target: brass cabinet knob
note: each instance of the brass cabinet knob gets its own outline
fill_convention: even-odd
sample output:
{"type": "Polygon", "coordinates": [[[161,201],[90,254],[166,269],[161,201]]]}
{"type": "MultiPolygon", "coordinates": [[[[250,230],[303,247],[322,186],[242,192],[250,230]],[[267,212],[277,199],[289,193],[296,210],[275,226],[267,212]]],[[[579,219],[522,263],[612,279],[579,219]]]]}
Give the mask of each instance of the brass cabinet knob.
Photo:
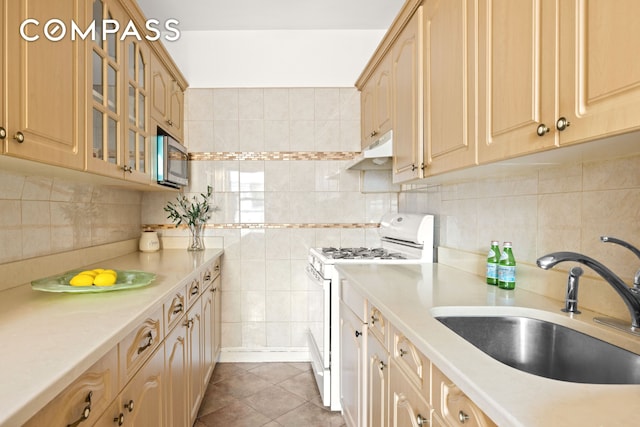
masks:
{"type": "Polygon", "coordinates": [[[19,143],[23,143],[25,139],[23,132],[17,131],[13,138],[14,139],[19,143]]]}
{"type": "Polygon", "coordinates": [[[537,128],[537,135],[541,137],[543,136],[551,130],[544,124],[540,124],[537,128]]]}
{"type": "Polygon", "coordinates": [[[6,138],[7,134],[6,129],[4,127],[0,127],[0,140],[2,140],[6,138]]]}
{"type": "Polygon", "coordinates": [[[556,127],[558,131],[563,131],[568,127],[570,126],[570,122],[564,117],[560,117],[557,121],[556,123],[556,127]]]}

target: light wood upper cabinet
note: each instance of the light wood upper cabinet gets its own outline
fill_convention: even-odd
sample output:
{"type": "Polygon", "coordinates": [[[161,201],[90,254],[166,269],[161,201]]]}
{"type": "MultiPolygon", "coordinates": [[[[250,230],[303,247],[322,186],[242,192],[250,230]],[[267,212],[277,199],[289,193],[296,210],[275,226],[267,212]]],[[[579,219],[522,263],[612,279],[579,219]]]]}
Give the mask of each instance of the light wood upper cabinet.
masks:
{"type": "Polygon", "coordinates": [[[362,119],[361,125],[362,129],[362,135],[361,144],[363,149],[379,138],[382,135],[390,130],[392,126],[392,103],[391,80],[391,57],[387,55],[380,62],[376,67],[375,71],[362,89],[361,99],[362,119]]]}
{"type": "Polygon", "coordinates": [[[480,164],[531,153],[556,146],[557,142],[553,130],[556,116],[555,105],[555,58],[557,33],[555,23],[556,10],[553,0],[524,0],[517,3],[509,0],[479,0],[478,86],[478,157],[480,164]],[[537,134],[539,126],[542,137],[537,134]]]}
{"type": "Polygon", "coordinates": [[[475,95],[476,89],[475,68],[476,16],[475,3],[464,0],[427,0],[424,7],[425,33],[424,43],[425,69],[424,77],[425,87],[424,130],[425,176],[433,175],[470,166],[476,164],[476,135],[475,128],[476,118],[475,95]]]}
{"type": "MultiPolygon", "coordinates": [[[[151,162],[149,125],[150,49],[146,42],[138,40],[134,37],[128,37],[123,40],[113,34],[107,34],[105,38],[99,35],[94,42],[89,43],[87,54],[91,59],[89,69],[92,77],[89,100],[88,119],[90,134],[88,141],[87,170],[96,173],[146,184],[151,183],[151,162]]],[[[125,23],[128,18],[119,2],[114,0],[93,0],[92,18],[101,25],[103,20],[112,18],[125,23]]]]}
{"type": "Polygon", "coordinates": [[[151,116],[156,121],[157,125],[180,141],[184,140],[184,91],[156,55],[152,55],[151,62],[151,85],[152,101],[151,116]]]}
{"type": "Polygon", "coordinates": [[[393,44],[391,52],[392,68],[392,91],[393,101],[392,105],[393,141],[393,182],[396,183],[422,177],[423,169],[423,45],[423,7],[419,6],[393,44]]]}
{"type": "Polygon", "coordinates": [[[47,0],[6,1],[2,3],[3,14],[6,10],[7,16],[2,16],[3,35],[7,37],[3,45],[8,49],[2,53],[3,69],[7,74],[2,80],[8,82],[2,97],[6,112],[1,111],[3,120],[0,125],[5,128],[4,153],[12,156],[80,170],[84,168],[85,90],[85,41],[71,39],[68,33],[59,41],[51,41],[44,34],[44,24],[54,17],[66,23],[73,21],[82,25],[85,21],[85,3],[74,0],[62,0],[54,2],[47,0]],[[41,25],[31,24],[24,26],[27,37],[39,37],[31,42],[21,36],[20,25],[28,18],[38,20],[41,25]]]}
{"type": "Polygon", "coordinates": [[[636,18],[640,12],[640,3],[634,0],[620,0],[613,2],[591,1],[559,2],[560,49],[559,54],[559,110],[554,122],[549,125],[559,132],[560,144],[571,144],[640,128],[640,62],[637,57],[640,47],[640,27],[636,18]],[[562,116],[571,123],[564,131],[558,131],[556,124],[562,116]]]}
{"type": "MultiPolygon", "coordinates": [[[[5,32],[0,30],[0,100],[4,100],[6,96],[6,81],[5,77],[6,69],[6,61],[5,54],[6,56],[5,43],[5,32]]],[[[7,126],[8,128],[6,113],[4,104],[6,102],[0,102],[0,141],[4,141],[7,136],[7,126]]],[[[7,25],[5,13],[6,3],[7,0],[0,0],[0,23],[4,29],[7,25]]],[[[3,146],[0,151],[4,151],[4,143],[3,146]]]]}

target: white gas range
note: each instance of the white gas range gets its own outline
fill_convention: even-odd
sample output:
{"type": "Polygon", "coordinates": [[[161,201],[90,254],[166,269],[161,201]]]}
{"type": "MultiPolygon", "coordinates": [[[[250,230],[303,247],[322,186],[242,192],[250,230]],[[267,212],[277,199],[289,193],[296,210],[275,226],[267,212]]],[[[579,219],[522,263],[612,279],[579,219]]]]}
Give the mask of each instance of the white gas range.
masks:
{"type": "Polygon", "coordinates": [[[434,216],[424,214],[400,214],[394,213],[383,216],[379,227],[380,247],[374,248],[310,248],[306,270],[312,292],[308,301],[310,326],[308,334],[309,350],[316,381],[325,406],[330,406],[331,410],[340,410],[339,353],[340,349],[339,324],[339,307],[340,303],[339,280],[335,265],[347,263],[382,263],[405,264],[432,263],[434,259],[434,216]]]}

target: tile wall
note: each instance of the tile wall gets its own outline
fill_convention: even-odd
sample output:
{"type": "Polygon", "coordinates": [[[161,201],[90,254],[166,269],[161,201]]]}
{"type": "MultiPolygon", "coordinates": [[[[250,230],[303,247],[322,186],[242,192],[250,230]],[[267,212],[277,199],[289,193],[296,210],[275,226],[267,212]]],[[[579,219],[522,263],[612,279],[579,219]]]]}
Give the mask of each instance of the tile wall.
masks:
{"type": "MultiPolygon", "coordinates": [[[[360,121],[359,93],[353,88],[253,88],[249,89],[188,89],[186,96],[186,139],[191,156],[190,193],[203,192],[209,184],[214,187],[214,202],[218,207],[205,231],[206,235],[223,237],[224,245],[222,296],[223,347],[228,351],[306,351],[307,307],[307,282],[305,268],[309,248],[323,246],[356,246],[375,245],[377,241],[377,224],[384,213],[397,210],[398,193],[360,193],[360,172],[344,170],[348,159],[360,150],[360,121]]],[[[176,195],[145,193],[143,201],[142,224],[168,224],[162,207],[176,195]]],[[[165,235],[184,233],[184,229],[161,231],[165,235]]]]}
{"type": "Polygon", "coordinates": [[[0,264],[41,256],[136,238],[140,235],[140,226],[142,193],[63,179],[20,174],[0,169],[0,264]]]}
{"type": "MultiPolygon", "coordinates": [[[[600,243],[600,235],[616,236],[640,247],[640,155],[623,158],[550,167],[526,174],[513,174],[505,178],[481,179],[469,182],[433,186],[419,185],[406,186],[400,196],[399,207],[401,211],[418,212],[431,212],[438,215],[440,245],[477,253],[486,253],[492,239],[513,242],[517,261],[533,264],[538,257],[550,252],[563,250],[581,252],[604,263],[629,283],[640,265],[640,261],[629,251],[616,245],[600,243]]],[[[569,263],[556,268],[566,269],[569,263]]]]}

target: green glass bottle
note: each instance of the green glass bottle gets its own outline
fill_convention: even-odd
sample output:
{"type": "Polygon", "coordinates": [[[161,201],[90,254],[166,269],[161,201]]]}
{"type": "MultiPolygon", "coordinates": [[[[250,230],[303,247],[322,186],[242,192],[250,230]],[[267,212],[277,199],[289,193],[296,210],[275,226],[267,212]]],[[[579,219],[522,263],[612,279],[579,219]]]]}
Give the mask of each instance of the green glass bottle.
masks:
{"type": "Polygon", "coordinates": [[[486,283],[490,285],[498,285],[498,267],[500,256],[500,252],[499,245],[498,241],[492,241],[490,249],[488,254],[486,268],[486,283]]]}
{"type": "Polygon", "coordinates": [[[498,287],[502,289],[514,289],[516,282],[516,262],[513,254],[511,242],[504,242],[503,249],[499,262],[498,269],[498,287]]]}

